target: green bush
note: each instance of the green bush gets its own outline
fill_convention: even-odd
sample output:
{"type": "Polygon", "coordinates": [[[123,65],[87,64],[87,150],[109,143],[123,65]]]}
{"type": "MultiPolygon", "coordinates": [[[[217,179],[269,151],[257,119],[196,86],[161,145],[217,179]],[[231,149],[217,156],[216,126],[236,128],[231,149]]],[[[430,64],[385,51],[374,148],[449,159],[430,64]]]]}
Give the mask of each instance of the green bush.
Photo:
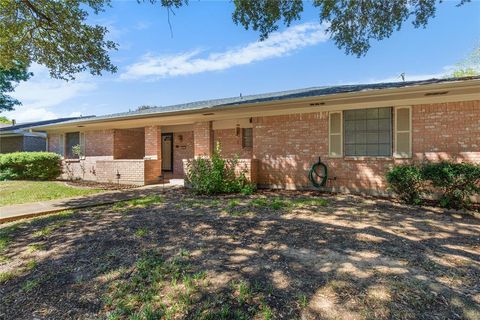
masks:
{"type": "Polygon", "coordinates": [[[420,166],[414,165],[400,165],[393,168],[388,172],[386,177],[390,189],[394,191],[401,199],[408,203],[417,204],[421,202],[421,195],[424,193],[430,193],[441,192],[439,203],[440,206],[448,208],[464,208],[469,206],[471,196],[480,192],[480,165],[468,163],[456,163],[444,161],[436,163],[425,163],[420,166]]]}
{"type": "Polygon", "coordinates": [[[230,159],[222,159],[220,146],[218,143],[212,155],[209,159],[203,157],[191,160],[187,164],[186,182],[191,185],[192,189],[198,194],[204,194],[208,195],[224,193],[237,193],[241,192],[245,194],[251,194],[255,190],[254,185],[249,182],[243,170],[239,175],[235,175],[235,168],[238,163],[238,158],[230,159]]]}
{"type": "Polygon", "coordinates": [[[24,179],[35,180],[49,180],[57,178],[61,173],[61,159],[59,155],[55,153],[45,152],[18,152],[14,153],[4,154],[0,155],[0,180],[20,180],[24,179]]]}
{"type": "Polygon", "coordinates": [[[418,166],[412,165],[400,165],[393,168],[387,173],[386,178],[390,189],[398,195],[400,199],[410,204],[417,204],[421,203],[421,197],[423,182],[421,171],[418,166]]]}
{"type": "Polygon", "coordinates": [[[427,163],[422,166],[422,173],[423,179],[428,180],[433,188],[436,189],[441,190],[442,194],[440,200],[440,206],[450,208],[466,208],[470,203],[470,196],[480,192],[480,165],[464,163],[440,162],[438,163],[427,163]]]}

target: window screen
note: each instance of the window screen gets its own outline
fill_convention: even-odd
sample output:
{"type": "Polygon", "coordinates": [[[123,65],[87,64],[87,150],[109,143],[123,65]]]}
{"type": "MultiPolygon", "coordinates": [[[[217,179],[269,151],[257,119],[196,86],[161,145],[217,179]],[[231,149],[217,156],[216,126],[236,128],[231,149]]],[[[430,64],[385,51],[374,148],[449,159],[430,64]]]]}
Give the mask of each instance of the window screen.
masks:
{"type": "Polygon", "coordinates": [[[243,131],[242,136],[242,145],[244,148],[247,147],[252,147],[253,145],[253,129],[251,128],[243,128],[242,131],[243,131]]]}
{"type": "Polygon", "coordinates": [[[70,133],[66,133],[65,140],[66,138],[66,151],[65,151],[67,158],[71,159],[79,157],[73,153],[73,147],[80,144],[80,137],[79,132],[72,132],[70,133]]]}
{"type": "Polygon", "coordinates": [[[391,156],[392,152],[392,108],[379,108],[352,110],[344,111],[344,151],[346,156],[391,156]]]}

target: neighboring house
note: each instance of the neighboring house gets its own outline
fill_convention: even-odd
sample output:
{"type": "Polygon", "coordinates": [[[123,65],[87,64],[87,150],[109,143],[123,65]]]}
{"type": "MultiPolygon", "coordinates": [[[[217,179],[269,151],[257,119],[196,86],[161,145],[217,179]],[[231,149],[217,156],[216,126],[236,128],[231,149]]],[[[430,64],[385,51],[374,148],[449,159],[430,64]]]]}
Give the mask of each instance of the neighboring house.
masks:
{"type": "Polygon", "coordinates": [[[386,191],[385,172],[394,165],[407,162],[436,161],[445,159],[480,163],[480,77],[457,79],[434,79],[421,81],[321,87],[190,103],[44,125],[36,129],[48,132],[48,148],[65,156],[66,171],[70,176],[90,180],[142,184],[158,183],[158,175],[163,173],[166,178],[184,177],[184,159],[211,154],[216,142],[220,142],[224,157],[240,156],[240,165],[247,167],[249,177],[261,187],[299,189],[311,187],[306,174],[320,156],[328,167],[331,179],[327,185],[334,190],[382,192],[386,191]],[[79,160],[72,154],[71,147],[80,143],[83,156],[79,160]]]}
{"type": "Polygon", "coordinates": [[[42,121],[18,124],[8,124],[0,126],[0,153],[9,153],[23,151],[27,151],[31,152],[36,151],[47,151],[47,135],[45,132],[33,131],[32,128],[38,126],[56,124],[65,121],[70,121],[80,119],[80,117],[68,117],[70,118],[65,118],[42,121]]]}

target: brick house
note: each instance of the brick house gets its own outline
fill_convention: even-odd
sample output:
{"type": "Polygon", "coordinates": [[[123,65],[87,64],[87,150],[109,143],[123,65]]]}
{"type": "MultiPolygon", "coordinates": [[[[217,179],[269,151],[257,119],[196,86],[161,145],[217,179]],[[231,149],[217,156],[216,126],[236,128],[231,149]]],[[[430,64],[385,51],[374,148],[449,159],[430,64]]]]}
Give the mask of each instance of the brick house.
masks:
{"type": "Polygon", "coordinates": [[[38,127],[48,133],[48,150],[64,155],[66,175],[89,180],[141,184],[157,183],[160,173],[168,179],[184,177],[183,161],[194,157],[211,154],[216,142],[220,142],[225,157],[240,156],[240,165],[248,169],[249,177],[261,187],[303,189],[311,186],[306,174],[319,157],[327,165],[331,179],[327,187],[337,191],[382,193],[386,190],[385,172],[394,165],[399,163],[444,160],[480,162],[480,76],[457,79],[435,79],[420,81],[310,88],[276,93],[204,101],[70,121],[38,127]],[[70,150],[74,144],[80,144],[83,156],[77,160],[70,150]]]}

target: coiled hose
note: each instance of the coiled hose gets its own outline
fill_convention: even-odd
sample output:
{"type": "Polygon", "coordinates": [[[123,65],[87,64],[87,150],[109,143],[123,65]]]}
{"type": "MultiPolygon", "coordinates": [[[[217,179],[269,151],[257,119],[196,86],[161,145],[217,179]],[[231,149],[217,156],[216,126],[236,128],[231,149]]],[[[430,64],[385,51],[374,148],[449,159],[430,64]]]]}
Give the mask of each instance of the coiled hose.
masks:
{"type": "Polygon", "coordinates": [[[322,162],[320,156],[319,159],[315,164],[313,164],[308,174],[309,181],[311,182],[313,186],[317,188],[325,186],[328,178],[328,173],[327,166],[322,162]]]}

